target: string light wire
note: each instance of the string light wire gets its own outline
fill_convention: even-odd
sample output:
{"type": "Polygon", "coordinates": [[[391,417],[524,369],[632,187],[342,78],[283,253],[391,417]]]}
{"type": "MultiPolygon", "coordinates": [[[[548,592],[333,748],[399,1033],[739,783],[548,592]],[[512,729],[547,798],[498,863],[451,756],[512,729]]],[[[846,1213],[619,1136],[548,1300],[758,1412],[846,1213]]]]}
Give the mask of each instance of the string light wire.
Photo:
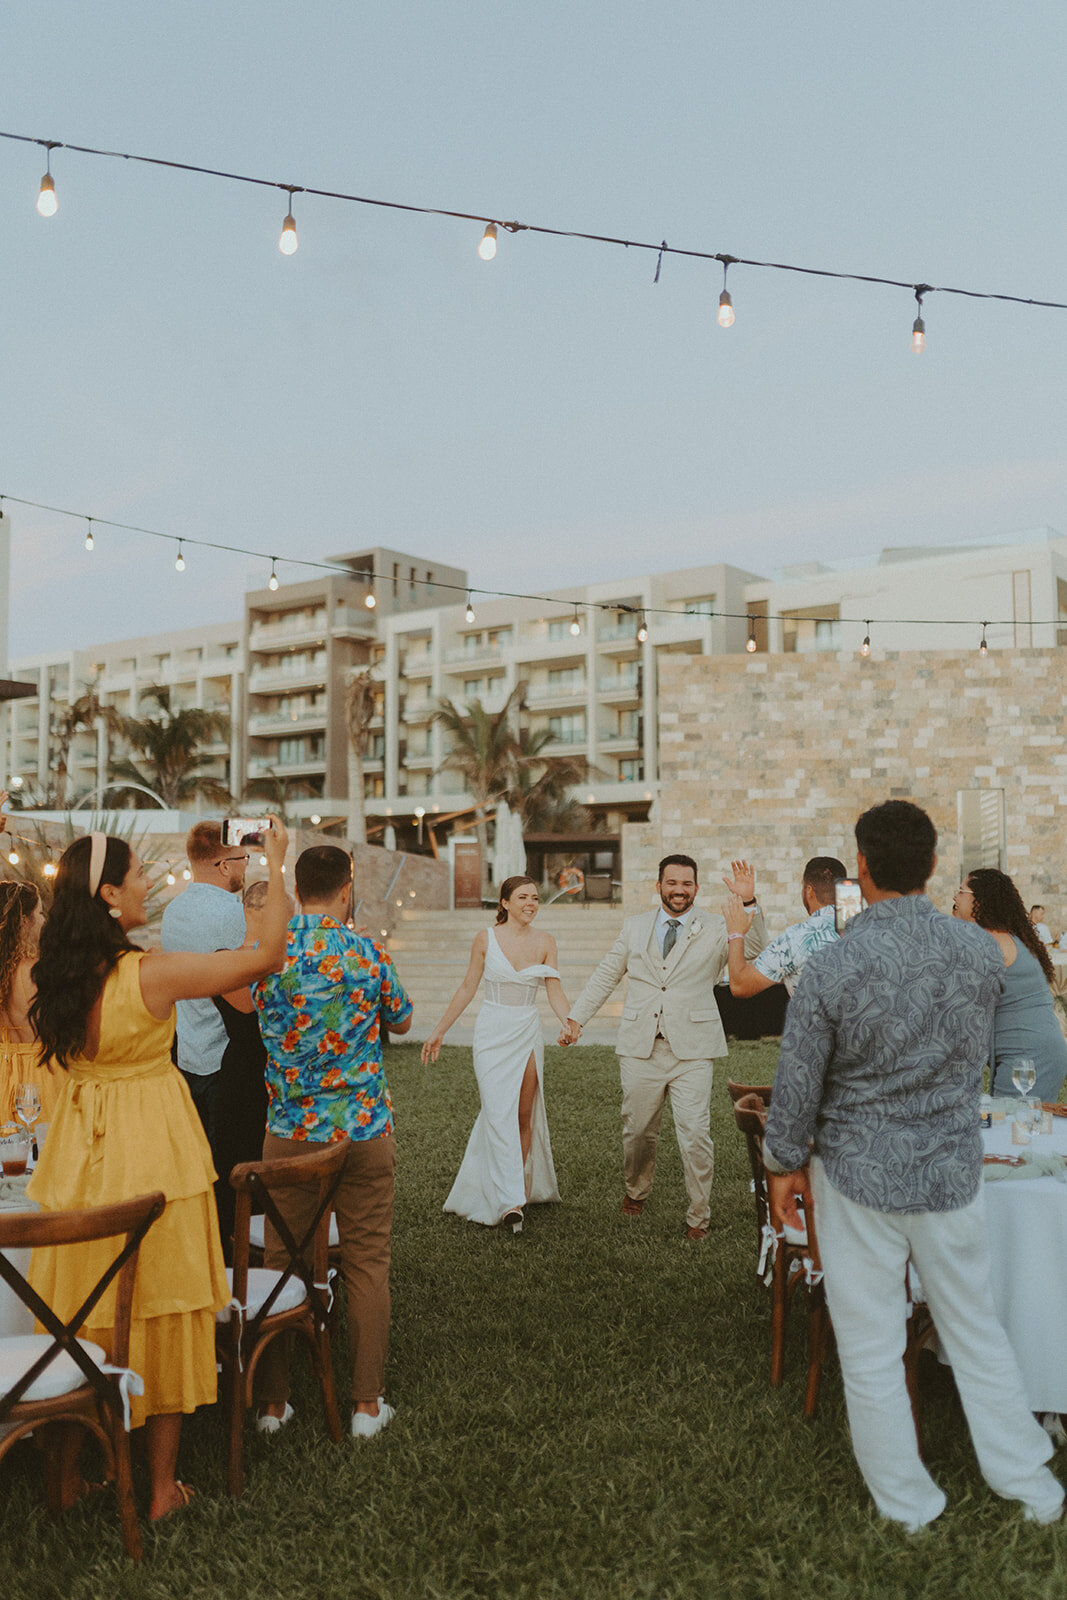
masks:
{"type": "MultiPolygon", "coordinates": [[[[84,513],[0,491],[0,515],[6,502],[77,520],[166,541],[248,557],[272,566],[281,558],[290,565],[328,573],[357,582],[360,576],[342,564],[295,556],[273,557],[260,550],[156,530],[99,517],[90,517],[84,513]]],[[[466,596],[469,605],[475,595],[490,599],[513,599],[572,609],[571,632],[581,633],[581,610],[605,613],[630,613],[638,619],[637,631],[647,627],[647,618],[660,616],[678,621],[679,611],[668,606],[638,606],[609,601],[569,599],[556,595],[452,583],[435,577],[434,588],[466,596]]],[[[886,617],[877,619],[884,625],[936,627],[976,626],[974,618],[886,617]]],[[[749,639],[753,638],[755,619],[752,613],[700,607],[685,615],[698,618],[745,621],[749,626],[749,639]]],[[[836,613],[805,618],[813,622],[870,626],[870,619],[840,616],[836,613]]],[[[986,619],[980,624],[984,634],[989,627],[1015,627],[1015,618],[986,619]]],[[[392,583],[394,595],[404,580],[385,572],[375,575],[375,583],[392,583]]],[[[796,620],[789,612],[761,616],[763,622],[796,620]]],[[[1030,626],[1058,627],[1063,619],[1033,619],[1030,626]]]]}
{"type": "Polygon", "coordinates": [[[769,270],[905,289],[913,292],[950,294],[973,299],[998,301],[1049,309],[1067,309],[1067,303],[1001,292],[981,291],[945,285],[934,286],[876,274],[865,274],[733,255],[586,231],[518,221],[502,222],[484,214],[438,206],[427,206],[305,185],[297,186],[249,174],[231,172],[225,169],[124,151],[116,151],[0,130],[0,139],[100,158],[131,162],[282,191],[289,196],[291,221],[292,195],[297,192],[331,200],[409,213],[492,225],[512,233],[529,232],[538,235],[654,252],[660,262],[665,254],[769,270]]]}

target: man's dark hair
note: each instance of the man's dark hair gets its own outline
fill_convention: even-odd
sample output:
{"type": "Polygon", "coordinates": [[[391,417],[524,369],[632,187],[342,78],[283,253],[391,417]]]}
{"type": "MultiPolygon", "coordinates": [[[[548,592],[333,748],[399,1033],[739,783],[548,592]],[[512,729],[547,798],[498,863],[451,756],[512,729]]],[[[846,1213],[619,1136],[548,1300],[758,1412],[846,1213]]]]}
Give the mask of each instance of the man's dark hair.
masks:
{"type": "Polygon", "coordinates": [[[302,903],[328,901],[351,882],[353,874],[353,859],[346,851],[334,845],[317,845],[304,850],[297,860],[295,870],[296,891],[302,903]]]}
{"type": "Polygon", "coordinates": [[[699,881],[697,864],[693,858],[682,854],[672,854],[663,858],[659,863],[657,881],[662,881],[665,869],[669,866],[676,866],[687,867],[691,869],[695,880],[699,881]]]}
{"type": "Polygon", "coordinates": [[[810,859],[804,869],[802,884],[811,888],[819,905],[827,905],[834,900],[834,886],[837,881],[847,878],[848,874],[843,864],[837,858],[818,857],[810,859]]]}
{"type": "Polygon", "coordinates": [[[932,873],[937,840],[936,828],[927,813],[910,801],[890,800],[863,813],[856,823],[855,836],[858,850],[863,854],[871,878],[878,889],[904,894],[922,890],[932,873]]]}
{"type": "Polygon", "coordinates": [[[1029,915],[1032,917],[1035,912],[1042,911],[1042,912],[1046,909],[1044,904],[1038,903],[1030,907],[1029,915]]]}

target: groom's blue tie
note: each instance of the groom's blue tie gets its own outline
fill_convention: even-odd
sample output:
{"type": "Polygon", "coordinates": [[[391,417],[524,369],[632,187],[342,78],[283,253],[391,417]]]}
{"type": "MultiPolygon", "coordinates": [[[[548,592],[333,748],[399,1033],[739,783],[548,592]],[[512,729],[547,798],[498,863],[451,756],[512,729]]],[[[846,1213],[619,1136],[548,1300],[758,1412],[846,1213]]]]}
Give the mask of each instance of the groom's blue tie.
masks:
{"type": "Polygon", "coordinates": [[[668,957],[676,942],[681,924],[681,920],[668,920],[663,946],[662,953],[664,960],[668,957]]]}

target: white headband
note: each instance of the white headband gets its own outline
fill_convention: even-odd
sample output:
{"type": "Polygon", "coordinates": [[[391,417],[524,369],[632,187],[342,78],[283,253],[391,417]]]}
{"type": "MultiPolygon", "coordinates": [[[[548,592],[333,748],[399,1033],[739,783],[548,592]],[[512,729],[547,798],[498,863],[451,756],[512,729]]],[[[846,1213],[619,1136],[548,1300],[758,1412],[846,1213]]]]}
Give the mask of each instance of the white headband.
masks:
{"type": "Polygon", "coordinates": [[[95,831],[90,834],[91,846],[88,881],[89,892],[91,897],[95,897],[99,889],[105,862],[107,843],[107,837],[104,833],[95,831]]]}

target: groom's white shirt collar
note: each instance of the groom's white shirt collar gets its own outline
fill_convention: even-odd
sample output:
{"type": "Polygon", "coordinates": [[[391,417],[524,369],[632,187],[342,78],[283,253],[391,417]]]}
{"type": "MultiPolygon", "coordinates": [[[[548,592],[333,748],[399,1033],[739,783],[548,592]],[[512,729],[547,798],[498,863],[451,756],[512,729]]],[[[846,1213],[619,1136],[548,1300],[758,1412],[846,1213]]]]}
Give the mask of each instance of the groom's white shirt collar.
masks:
{"type": "Polygon", "coordinates": [[[687,929],[690,920],[695,913],[695,905],[691,906],[688,911],[683,914],[676,916],[668,912],[661,904],[658,911],[655,926],[655,933],[658,946],[661,954],[666,934],[668,922],[677,921],[681,923],[678,935],[679,940],[687,929]]]}

